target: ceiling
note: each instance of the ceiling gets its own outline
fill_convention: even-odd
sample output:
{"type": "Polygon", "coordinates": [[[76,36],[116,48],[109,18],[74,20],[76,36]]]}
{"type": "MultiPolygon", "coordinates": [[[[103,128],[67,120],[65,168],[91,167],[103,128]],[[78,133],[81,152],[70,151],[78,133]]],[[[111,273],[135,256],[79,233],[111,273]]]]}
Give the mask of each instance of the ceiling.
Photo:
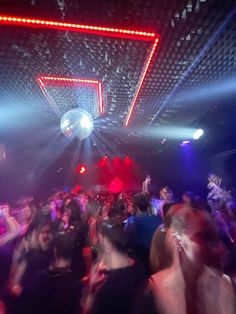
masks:
{"type": "Polygon", "coordinates": [[[1,35],[0,40],[0,100],[2,140],[21,141],[42,145],[50,143],[57,145],[53,140],[54,133],[59,127],[60,118],[67,110],[78,107],[88,110],[95,119],[95,135],[92,139],[94,150],[101,141],[105,150],[117,150],[123,145],[129,149],[135,138],[141,140],[149,128],[154,128],[180,126],[184,127],[201,126],[201,118],[216,108],[234,105],[236,92],[221,90],[222,84],[236,78],[236,10],[235,1],[209,0],[173,0],[91,1],[61,0],[54,1],[36,0],[24,0],[20,1],[2,0],[0,4],[0,16],[32,18],[30,23],[0,20],[1,35]],[[101,83],[101,98],[96,84],[83,83],[79,80],[93,80],[101,83]],[[45,20],[67,23],[62,27],[44,24],[45,20]],[[38,80],[41,76],[52,78],[42,88],[38,80]],[[73,29],[70,24],[93,26],[91,28],[73,29]],[[117,30],[109,31],[94,29],[99,26],[117,30]],[[133,31],[145,32],[145,35],[131,33],[133,31]],[[126,33],[118,30],[130,30],[126,33]],[[38,24],[32,21],[38,19],[38,24]]]}

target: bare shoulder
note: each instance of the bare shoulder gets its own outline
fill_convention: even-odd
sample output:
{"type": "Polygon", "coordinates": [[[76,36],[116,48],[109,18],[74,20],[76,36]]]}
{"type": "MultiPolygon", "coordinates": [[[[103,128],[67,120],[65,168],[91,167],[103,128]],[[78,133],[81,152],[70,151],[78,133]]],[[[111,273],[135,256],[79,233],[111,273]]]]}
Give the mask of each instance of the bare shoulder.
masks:
{"type": "Polygon", "coordinates": [[[169,268],[167,268],[158,272],[151,276],[150,281],[151,285],[154,285],[160,287],[164,285],[167,286],[170,284],[174,284],[177,278],[176,274],[170,266],[169,268]]]}

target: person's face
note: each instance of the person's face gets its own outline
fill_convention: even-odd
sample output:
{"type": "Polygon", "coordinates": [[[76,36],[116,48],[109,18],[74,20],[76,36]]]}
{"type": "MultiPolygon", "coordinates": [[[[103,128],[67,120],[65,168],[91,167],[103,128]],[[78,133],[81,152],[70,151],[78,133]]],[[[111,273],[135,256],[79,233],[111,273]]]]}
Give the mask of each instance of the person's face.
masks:
{"type": "Polygon", "coordinates": [[[146,181],[149,185],[151,182],[151,178],[147,178],[146,181]]]}
{"type": "Polygon", "coordinates": [[[216,227],[209,217],[203,213],[199,213],[198,215],[194,215],[190,218],[189,218],[187,230],[181,236],[181,244],[184,252],[188,259],[198,267],[202,267],[204,265],[214,267],[219,269],[221,266],[221,262],[220,253],[222,253],[223,246],[218,237],[218,232],[216,227]]]}
{"type": "Polygon", "coordinates": [[[56,217],[57,219],[61,219],[62,215],[61,216],[61,212],[62,211],[58,210],[56,212],[56,217]]]}
{"type": "Polygon", "coordinates": [[[64,212],[62,216],[62,220],[64,224],[68,224],[69,222],[69,218],[70,216],[68,212],[64,212]]]}
{"type": "Polygon", "coordinates": [[[182,197],[182,201],[185,203],[190,203],[191,202],[189,196],[188,196],[185,194],[183,194],[182,197]]]}
{"type": "Polygon", "coordinates": [[[24,220],[25,219],[29,219],[31,216],[31,210],[29,206],[26,206],[22,208],[22,212],[24,220]]]}
{"type": "Polygon", "coordinates": [[[161,197],[163,200],[168,201],[172,200],[172,192],[170,190],[164,189],[160,192],[161,197]]]}
{"type": "Polygon", "coordinates": [[[49,250],[52,240],[53,236],[49,225],[44,225],[46,226],[43,226],[39,233],[38,240],[39,240],[39,244],[42,250],[45,251],[49,250]]]}

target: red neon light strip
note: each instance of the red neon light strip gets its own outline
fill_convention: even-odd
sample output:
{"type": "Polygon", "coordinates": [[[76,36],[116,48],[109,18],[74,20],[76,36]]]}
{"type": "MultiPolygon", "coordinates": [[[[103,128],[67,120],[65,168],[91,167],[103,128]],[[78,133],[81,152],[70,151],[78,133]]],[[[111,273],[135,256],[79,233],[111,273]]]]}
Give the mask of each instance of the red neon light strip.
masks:
{"type": "Polygon", "coordinates": [[[100,81],[96,80],[92,80],[75,78],[57,77],[46,76],[42,76],[38,78],[37,79],[37,83],[38,82],[42,91],[48,100],[53,109],[58,113],[60,111],[56,104],[55,104],[53,100],[48,93],[46,89],[46,84],[49,82],[58,82],[56,83],[63,82],[69,83],[84,84],[91,84],[96,86],[98,91],[98,107],[99,113],[100,115],[104,113],[103,102],[102,88],[102,84],[100,81]]]}
{"type": "Polygon", "coordinates": [[[102,85],[100,81],[98,84],[98,88],[99,102],[100,114],[103,114],[104,112],[103,102],[102,97],[102,85]]]}
{"type": "MultiPolygon", "coordinates": [[[[84,33],[92,33],[100,35],[104,35],[123,38],[128,38],[142,40],[155,40],[146,64],[136,93],[131,105],[129,112],[125,121],[125,126],[128,126],[133,112],[136,106],[137,99],[139,95],[141,88],[145,78],[158,43],[158,36],[154,33],[115,28],[111,28],[96,26],[83,25],[71,23],[66,23],[54,21],[46,20],[35,19],[20,17],[0,16],[0,24],[16,25],[20,25],[32,27],[42,27],[56,29],[72,31],[84,33]]],[[[103,113],[102,95],[101,94],[102,90],[99,86],[100,93],[99,94],[99,109],[100,113],[103,113]]],[[[50,98],[45,89],[43,83],[38,80],[41,88],[44,89],[44,93],[50,98]]],[[[77,82],[73,79],[67,79],[68,82],[77,82]]],[[[67,78],[57,78],[58,81],[62,81],[67,78]]],[[[53,80],[48,77],[44,77],[45,80],[53,80]]],[[[92,83],[90,82],[83,82],[86,83],[92,83]]]]}
{"type": "Polygon", "coordinates": [[[60,111],[58,107],[51,97],[50,96],[46,90],[44,83],[43,83],[41,78],[38,78],[37,80],[43,93],[47,99],[49,103],[55,112],[56,112],[59,116],[61,112],[60,111]]]}
{"type": "Polygon", "coordinates": [[[99,81],[97,80],[80,79],[74,78],[57,77],[42,76],[44,77],[40,77],[38,80],[50,81],[54,81],[61,82],[59,81],[66,82],[78,83],[95,84],[99,84],[99,81]]]}
{"type": "Polygon", "coordinates": [[[145,32],[132,30],[113,28],[96,26],[76,24],[74,23],[67,23],[55,21],[47,20],[36,19],[21,17],[4,16],[0,16],[0,24],[10,24],[30,26],[51,28],[71,31],[93,33],[102,35],[106,35],[122,37],[126,37],[143,40],[152,40],[156,37],[155,33],[145,32]]]}
{"type": "Polygon", "coordinates": [[[152,48],[148,59],[146,64],[144,68],[144,72],[143,73],[140,81],[139,86],[136,93],[131,105],[129,112],[125,121],[125,126],[127,127],[130,121],[131,116],[134,109],[136,105],[136,101],[140,92],[143,82],[145,78],[150,64],[156,49],[158,42],[158,38],[156,38],[154,44],[152,48]]]}

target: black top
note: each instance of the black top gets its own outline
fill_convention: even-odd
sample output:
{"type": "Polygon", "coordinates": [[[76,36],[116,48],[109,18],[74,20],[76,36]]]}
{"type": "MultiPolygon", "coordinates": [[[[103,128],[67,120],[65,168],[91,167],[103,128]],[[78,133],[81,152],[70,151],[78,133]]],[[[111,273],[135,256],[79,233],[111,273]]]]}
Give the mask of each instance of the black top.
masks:
{"type": "Polygon", "coordinates": [[[27,284],[21,296],[20,309],[20,314],[40,314],[74,314],[78,313],[78,307],[80,296],[80,289],[74,278],[74,276],[70,270],[66,268],[62,268],[51,271],[41,271],[36,273],[27,284]]]}
{"type": "Polygon", "coordinates": [[[141,286],[145,281],[147,277],[143,267],[137,263],[132,266],[109,271],[107,280],[97,293],[91,312],[91,314],[129,314],[133,312],[133,307],[138,291],[141,286]]]}
{"type": "Polygon", "coordinates": [[[22,283],[23,287],[28,284],[27,283],[29,279],[30,281],[31,276],[38,271],[40,271],[47,270],[53,257],[53,252],[51,248],[47,251],[43,251],[40,249],[32,249],[28,252],[27,252],[23,258],[25,258],[27,264],[25,273],[22,279],[22,283]]]}

